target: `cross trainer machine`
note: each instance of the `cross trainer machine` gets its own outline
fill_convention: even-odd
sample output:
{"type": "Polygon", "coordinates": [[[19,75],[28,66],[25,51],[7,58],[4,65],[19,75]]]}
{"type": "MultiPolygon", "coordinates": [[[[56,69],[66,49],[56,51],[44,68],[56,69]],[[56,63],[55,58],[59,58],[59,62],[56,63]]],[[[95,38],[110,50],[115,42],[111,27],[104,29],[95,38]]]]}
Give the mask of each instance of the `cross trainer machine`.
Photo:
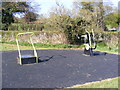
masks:
{"type": "Polygon", "coordinates": [[[97,45],[95,39],[93,30],[93,28],[91,32],[88,32],[86,29],[86,33],[87,34],[80,36],[84,38],[84,53],[85,55],[94,56],[93,50],[96,49],[97,45]]]}
{"type": "Polygon", "coordinates": [[[31,62],[32,63],[38,63],[38,57],[37,52],[34,46],[32,39],[32,36],[35,34],[32,32],[27,32],[23,33],[18,33],[16,36],[16,41],[18,49],[19,57],[17,57],[18,61],[18,62],[20,65],[25,64],[27,64],[31,62]],[[33,48],[33,55],[22,55],[21,52],[19,44],[18,37],[21,35],[27,35],[25,34],[29,35],[29,38],[33,48]]]}

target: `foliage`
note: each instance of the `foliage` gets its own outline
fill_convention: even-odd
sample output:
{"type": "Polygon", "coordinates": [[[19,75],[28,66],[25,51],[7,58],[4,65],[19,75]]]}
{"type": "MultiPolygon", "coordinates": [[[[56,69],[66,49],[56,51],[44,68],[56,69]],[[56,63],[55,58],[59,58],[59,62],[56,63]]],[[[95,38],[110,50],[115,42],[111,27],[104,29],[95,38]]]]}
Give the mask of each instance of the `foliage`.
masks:
{"type": "Polygon", "coordinates": [[[116,48],[120,47],[118,46],[119,42],[118,43],[119,39],[119,36],[118,35],[120,34],[116,33],[104,33],[103,37],[104,35],[104,40],[105,44],[109,47],[110,50],[116,48]]]}
{"type": "Polygon", "coordinates": [[[24,7],[22,7],[22,10],[18,3],[6,3],[5,8],[5,12],[7,12],[10,14],[7,16],[11,15],[10,17],[4,17],[3,15],[4,23],[2,24],[9,25],[4,27],[8,27],[8,30],[28,31],[34,31],[32,30],[39,31],[44,31],[53,32],[55,31],[60,32],[64,32],[68,41],[69,41],[69,44],[82,44],[82,42],[81,35],[85,34],[86,30],[91,32],[92,28],[94,30],[96,39],[99,41],[102,40],[110,49],[118,46],[117,41],[118,39],[116,35],[112,33],[107,33],[103,32],[106,30],[106,25],[112,28],[113,27],[117,27],[119,22],[119,18],[117,12],[113,12],[113,8],[111,6],[107,5],[103,5],[103,2],[95,2],[94,0],[90,2],[78,2],[80,1],[74,2],[75,9],[74,7],[71,11],[67,9],[61,4],[57,2],[56,3],[57,6],[52,8],[52,9],[49,14],[51,16],[47,17],[41,16],[38,20],[37,15],[37,14],[33,12],[31,12],[33,11],[28,9],[30,8],[29,4],[23,3],[20,4],[21,5],[23,4],[24,7]],[[21,19],[13,17],[13,14],[17,12],[20,12],[25,13],[25,17],[21,18],[21,19]],[[16,19],[16,23],[12,24],[10,23],[15,22],[16,19]],[[12,10],[14,6],[14,10],[12,12],[12,10]],[[30,24],[26,24],[26,22],[28,23],[30,24]],[[10,22],[7,24],[5,23],[10,22]],[[27,7],[27,11],[26,9],[27,7]],[[114,13],[111,13],[112,12],[114,13]],[[11,17],[13,18],[10,18],[11,17]],[[117,40],[114,40],[115,39],[117,40]]]}
{"type": "Polygon", "coordinates": [[[29,11],[30,12],[26,12],[24,17],[22,17],[26,20],[24,21],[28,23],[31,22],[32,22],[37,20],[38,14],[37,14],[33,12],[29,11]]]}
{"type": "Polygon", "coordinates": [[[35,13],[34,13],[33,9],[30,5],[30,3],[24,2],[2,2],[2,21],[3,27],[2,25],[2,30],[8,30],[9,25],[12,25],[10,24],[16,22],[14,21],[19,22],[16,20],[20,20],[17,18],[16,19],[14,15],[17,13],[17,14],[20,13],[18,14],[22,13],[23,14],[24,13],[25,14],[24,18],[26,22],[31,22],[37,20],[37,16],[39,16],[35,13]]]}
{"type": "Polygon", "coordinates": [[[28,11],[29,5],[26,4],[26,2],[2,2],[2,22],[4,26],[3,27],[4,30],[7,30],[9,25],[14,22],[14,18],[13,14],[18,12],[21,13],[28,11]]]}
{"type": "Polygon", "coordinates": [[[93,2],[81,2],[82,8],[83,9],[88,10],[92,12],[94,11],[93,4],[93,2]]]}
{"type": "Polygon", "coordinates": [[[58,2],[57,5],[56,9],[55,7],[54,9],[50,14],[50,16],[47,23],[49,24],[47,25],[51,25],[49,26],[57,30],[63,31],[66,35],[67,39],[68,37],[68,42],[71,43],[72,41],[72,34],[71,29],[72,31],[72,25],[71,27],[72,23],[71,25],[72,21],[72,18],[66,13],[68,13],[67,8],[66,10],[62,4],[61,6],[58,2]]]}
{"type": "Polygon", "coordinates": [[[119,43],[119,36],[118,32],[96,32],[95,34],[96,40],[98,44],[97,45],[97,49],[102,50],[110,51],[109,50],[112,52],[113,51],[114,53],[114,51],[118,52],[119,46],[118,47],[119,43]],[[100,45],[99,47],[99,43],[101,43],[100,45]],[[101,47],[102,47],[102,48],[101,49],[101,47]]]}
{"type": "Polygon", "coordinates": [[[106,25],[108,25],[112,28],[118,28],[120,17],[119,17],[117,12],[112,12],[114,13],[111,13],[107,15],[106,14],[105,21],[106,25]]]}
{"type": "Polygon", "coordinates": [[[11,24],[8,29],[8,30],[12,30],[17,31],[15,30],[20,31],[31,31],[35,30],[38,31],[42,31],[44,29],[44,25],[41,23],[36,24],[32,23],[27,24],[23,23],[24,24],[17,23],[13,23],[15,24],[11,24]]]}
{"type": "MultiPolygon", "coordinates": [[[[98,37],[97,40],[98,38],[97,43],[97,49],[95,50],[106,51],[104,52],[114,53],[118,53],[119,46],[118,45],[118,37],[119,39],[118,34],[117,32],[102,32],[100,33],[95,33],[96,37],[98,37]]],[[[74,45],[69,44],[71,45],[61,44],[44,44],[36,43],[36,47],[47,48],[80,48],[83,46],[77,45],[78,46],[74,45]]],[[[22,32],[21,33],[25,31],[13,31],[15,32],[11,31],[5,31],[3,32],[2,33],[2,39],[3,43],[8,44],[16,44],[16,42],[10,42],[9,38],[10,40],[10,38],[13,39],[16,35],[18,32],[22,32]]],[[[59,35],[60,32],[56,31],[57,32],[50,31],[52,32],[47,31],[46,32],[51,35],[51,34],[55,33],[59,35]]],[[[44,33],[45,31],[44,32],[42,31],[43,32],[38,31],[34,31],[35,35],[38,35],[40,33],[44,33]]],[[[27,43],[21,43],[22,46],[29,46],[29,44],[27,43]]],[[[80,42],[80,39],[78,39],[78,42],[80,42]]],[[[65,37],[60,37],[63,38],[65,37]]]]}

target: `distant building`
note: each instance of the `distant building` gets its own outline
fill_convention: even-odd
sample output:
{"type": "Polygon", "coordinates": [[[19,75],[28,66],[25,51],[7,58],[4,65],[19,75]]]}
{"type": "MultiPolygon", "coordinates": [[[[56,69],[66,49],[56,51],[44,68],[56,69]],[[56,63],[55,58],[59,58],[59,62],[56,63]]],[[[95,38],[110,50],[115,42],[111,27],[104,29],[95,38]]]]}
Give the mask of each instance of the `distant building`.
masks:
{"type": "Polygon", "coordinates": [[[117,31],[119,29],[117,28],[109,28],[108,31],[117,31]]]}

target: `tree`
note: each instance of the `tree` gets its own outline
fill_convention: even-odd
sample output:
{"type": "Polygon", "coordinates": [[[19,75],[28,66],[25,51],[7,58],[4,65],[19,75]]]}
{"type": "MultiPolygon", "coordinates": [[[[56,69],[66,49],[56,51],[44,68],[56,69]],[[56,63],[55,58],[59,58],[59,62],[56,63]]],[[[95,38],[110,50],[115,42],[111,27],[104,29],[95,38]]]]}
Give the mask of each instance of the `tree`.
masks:
{"type": "Polygon", "coordinates": [[[76,2],[73,4],[79,6],[78,9],[79,7],[79,11],[77,17],[78,18],[80,18],[80,22],[79,20],[80,26],[78,27],[81,27],[82,31],[84,28],[84,33],[86,29],[87,31],[88,29],[88,31],[94,28],[94,25],[95,27],[97,22],[96,21],[96,13],[94,7],[95,9],[95,2],[76,2]]]}
{"type": "Polygon", "coordinates": [[[78,1],[73,3],[76,8],[77,6],[78,11],[78,15],[76,16],[82,17],[87,20],[88,19],[89,21],[90,17],[92,22],[94,21],[97,27],[97,28],[101,28],[102,30],[106,30],[106,26],[104,20],[106,15],[112,12],[113,10],[113,9],[110,2],[109,1],[109,5],[108,3],[103,4],[102,0],[98,0],[96,3],[95,0],[91,0],[90,2],[83,2],[85,1],[82,2],[78,1]]]}
{"type": "Polygon", "coordinates": [[[97,21],[98,27],[104,29],[102,30],[106,30],[107,29],[105,24],[104,21],[105,9],[104,5],[103,7],[103,2],[98,2],[97,5],[97,12],[96,10],[97,14],[97,21]]]}
{"type": "Polygon", "coordinates": [[[39,15],[33,12],[30,11],[26,13],[25,14],[24,18],[27,23],[34,21],[36,21],[38,16],[39,15]]]}
{"type": "Polygon", "coordinates": [[[88,10],[92,12],[94,11],[93,2],[81,2],[82,9],[88,10]]]}
{"type": "Polygon", "coordinates": [[[2,23],[3,25],[2,29],[4,30],[8,30],[9,25],[14,22],[14,13],[23,13],[29,11],[30,6],[25,2],[2,2],[2,23]]]}
{"type": "Polygon", "coordinates": [[[120,17],[119,17],[117,12],[112,12],[114,13],[111,13],[105,16],[105,24],[109,26],[109,28],[118,28],[120,17]]]}
{"type": "Polygon", "coordinates": [[[47,23],[49,23],[54,27],[58,29],[58,28],[62,30],[64,30],[65,27],[68,23],[69,25],[70,20],[70,16],[68,14],[68,10],[63,6],[65,5],[58,3],[60,2],[56,2],[56,4],[57,6],[52,8],[52,12],[51,10],[50,15],[49,22],[47,23]]]}

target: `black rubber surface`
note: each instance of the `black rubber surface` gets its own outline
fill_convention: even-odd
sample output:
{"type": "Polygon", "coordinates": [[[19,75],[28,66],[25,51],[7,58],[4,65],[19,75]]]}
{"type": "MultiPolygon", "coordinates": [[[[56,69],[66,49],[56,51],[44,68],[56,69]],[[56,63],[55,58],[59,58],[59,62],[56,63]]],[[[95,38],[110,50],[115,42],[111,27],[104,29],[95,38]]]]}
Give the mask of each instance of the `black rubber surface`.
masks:
{"type": "MultiPolygon", "coordinates": [[[[89,82],[101,80],[109,78],[117,77],[118,75],[118,56],[113,54],[99,55],[98,55],[91,57],[82,55],[83,53],[83,51],[77,50],[39,50],[38,53],[39,59],[40,59],[38,64],[22,65],[22,66],[17,64],[17,60],[18,52],[16,51],[3,51],[2,54],[2,79],[3,77],[2,84],[2,88],[59,88],[72,86],[78,84],[83,84],[89,82]]],[[[26,53],[32,51],[25,51],[26,53]]]]}

